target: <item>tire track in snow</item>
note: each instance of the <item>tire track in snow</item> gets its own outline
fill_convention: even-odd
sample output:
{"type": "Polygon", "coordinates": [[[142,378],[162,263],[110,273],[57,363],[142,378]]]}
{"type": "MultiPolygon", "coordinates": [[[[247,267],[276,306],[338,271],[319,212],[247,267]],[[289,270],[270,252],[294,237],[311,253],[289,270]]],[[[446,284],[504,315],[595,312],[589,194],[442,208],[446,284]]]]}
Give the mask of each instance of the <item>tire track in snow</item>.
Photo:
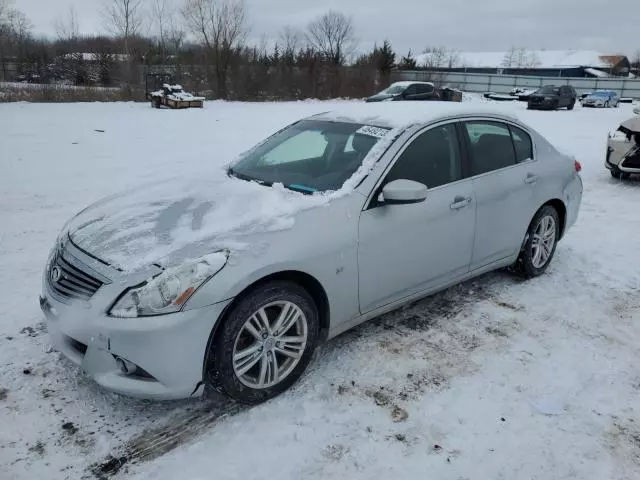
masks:
{"type": "MultiPolygon", "coordinates": [[[[241,413],[250,407],[218,396],[194,411],[181,413],[164,424],[145,431],[127,441],[118,449],[99,462],[93,464],[88,467],[85,477],[107,480],[115,476],[126,467],[159,458],[180,446],[189,443],[228,417],[241,413]]],[[[496,286],[504,285],[506,279],[494,273],[457,285],[365,323],[330,342],[330,349],[339,349],[352,342],[356,342],[362,337],[372,337],[377,332],[391,331],[404,337],[411,337],[411,331],[443,330],[440,321],[451,319],[477,303],[495,297],[496,286]]],[[[418,372],[408,374],[405,384],[388,388],[385,394],[368,388],[360,392],[361,386],[338,386],[339,395],[356,391],[373,400],[380,406],[391,410],[400,409],[396,402],[401,401],[430,387],[445,388],[449,379],[438,372],[418,372]]],[[[470,344],[465,345],[462,339],[461,350],[470,351],[478,346],[470,344]]],[[[452,336],[448,339],[455,343],[461,340],[452,336]]],[[[499,301],[497,305],[515,308],[499,301]]],[[[383,342],[379,347],[388,348],[383,342]]],[[[452,358],[442,352],[445,357],[452,358]]]]}
{"type": "Polygon", "coordinates": [[[165,454],[197,437],[227,417],[235,415],[248,407],[226,399],[216,399],[193,411],[186,412],[171,419],[167,424],[145,431],[129,440],[117,451],[107,456],[103,461],[90,465],[84,478],[93,477],[101,480],[105,480],[114,476],[126,466],[155,459],[165,454]]]}

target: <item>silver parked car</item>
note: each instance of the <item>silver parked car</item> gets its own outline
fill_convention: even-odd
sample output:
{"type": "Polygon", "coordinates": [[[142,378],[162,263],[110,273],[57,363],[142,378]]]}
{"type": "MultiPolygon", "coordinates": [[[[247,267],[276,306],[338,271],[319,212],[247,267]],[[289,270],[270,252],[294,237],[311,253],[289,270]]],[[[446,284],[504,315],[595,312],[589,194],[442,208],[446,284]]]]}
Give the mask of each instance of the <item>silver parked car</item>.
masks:
{"type": "Polygon", "coordinates": [[[582,107],[598,107],[603,108],[618,107],[619,103],[619,98],[616,92],[612,90],[598,90],[591,93],[585,97],[582,101],[582,107]]]}
{"type": "Polygon", "coordinates": [[[509,266],[528,278],[545,272],[563,235],[577,218],[582,195],[579,162],[560,153],[538,133],[516,119],[484,108],[470,109],[463,104],[435,102],[429,106],[400,102],[356,105],[306,118],[287,126],[246,153],[213,180],[162,182],[115,195],[83,210],[62,229],[45,268],[40,302],[55,346],[103,387],[127,395],[160,399],[189,397],[211,388],[248,404],[263,401],[285,391],[303,374],[317,345],[371,318],[485,272],[509,266]]]}

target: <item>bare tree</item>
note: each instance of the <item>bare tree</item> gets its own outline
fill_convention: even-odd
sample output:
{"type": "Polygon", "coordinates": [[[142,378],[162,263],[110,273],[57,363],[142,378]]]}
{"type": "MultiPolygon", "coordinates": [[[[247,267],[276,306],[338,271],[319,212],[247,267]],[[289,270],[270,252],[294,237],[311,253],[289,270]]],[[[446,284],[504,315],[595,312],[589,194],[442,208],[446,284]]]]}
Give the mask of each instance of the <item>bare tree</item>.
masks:
{"type": "Polygon", "coordinates": [[[308,25],[306,35],[307,40],[310,45],[324,56],[327,60],[336,65],[342,65],[355,48],[354,26],[351,18],[339,12],[330,11],[315,19],[308,25]]]}
{"type": "Polygon", "coordinates": [[[540,61],[537,55],[534,51],[530,51],[522,47],[511,47],[506,53],[500,65],[506,68],[533,68],[540,65],[540,61]]]}
{"type": "Polygon", "coordinates": [[[151,8],[151,12],[155,33],[160,51],[162,64],[165,63],[168,55],[175,53],[179,50],[182,45],[185,36],[184,32],[176,20],[177,13],[170,0],[153,0],[151,8]]]}
{"type": "Polygon", "coordinates": [[[447,60],[449,53],[445,47],[435,46],[428,46],[423,50],[424,56],[424,67],[428,69],[435,69],[442,68],[447,66],[447,60]]]}
{"type": "Polygon", "coordinates": [[[206,49],[214,61],[218,93],[221,98],[227,98],[227,74],[232,57],[235,51],[240,49],[247,33],[245,4],[243,0],[186,0],[183,10],[183,14],[189,29],[206,49]]]}
{"type": "Polygon", "coordinates": [[[300,47],[302,42],[303,36],[302,32],[296,28],[289,26],[285,26],[280,33],[278,37],[280,45],[281,45],[284,51],[289,51],[296,52],[300,47]]]}
{"type": "Polygon", "coordinates": [[[12,9],[14,10],[9,10],[8,18],[11,31],[18,42],[22,42],[30,36],[33,26],[30,20],[26,16],[23,12],[16,9],[12,9]]]}
{"type": "Polygon", "coordinates": [[[106,26],[115,37],[122,38],[125,56],[129,54],[130,40],[139,34],[142,26],[143,16],[143,0],[104,0],[103,14],[106,26]]]}
{"type": "Polygon", "coordinates": [[[53,22],[53,24],[58,40],[75,41],[79,38],[79,24],[76,11],[74,6],[71,6],[68,11],[66,17],[61,15],[56,18],[53,22]]]}
{"type": "Polygon", "coordinates": [[[8,12],[10,8],[10,0],[0,0],[0,24],[4,24],[7,20],[8,12]]]}

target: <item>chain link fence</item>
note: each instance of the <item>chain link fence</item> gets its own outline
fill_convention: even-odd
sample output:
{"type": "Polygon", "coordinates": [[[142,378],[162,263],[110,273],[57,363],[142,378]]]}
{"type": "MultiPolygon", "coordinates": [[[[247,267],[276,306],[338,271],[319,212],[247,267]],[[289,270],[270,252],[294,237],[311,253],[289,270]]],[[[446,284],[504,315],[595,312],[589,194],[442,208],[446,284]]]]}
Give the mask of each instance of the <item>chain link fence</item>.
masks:
{"type": "Polygon", "coordinates": [[[392,81],[431,81],[440,86],[447,85],[468,92],[482,93],[491,92],[501,94],[508,94],[513,88],[536,89],[544,85],[572,85],[579,94],[587,93],[596,90],[613,90],[622,98],[640,98],[640,79],[634,79],[618,77],[608,78],[545,77],[489,74],[480,74],[460,72],[425,71],[401,71],[392,71],[392,81]]]}

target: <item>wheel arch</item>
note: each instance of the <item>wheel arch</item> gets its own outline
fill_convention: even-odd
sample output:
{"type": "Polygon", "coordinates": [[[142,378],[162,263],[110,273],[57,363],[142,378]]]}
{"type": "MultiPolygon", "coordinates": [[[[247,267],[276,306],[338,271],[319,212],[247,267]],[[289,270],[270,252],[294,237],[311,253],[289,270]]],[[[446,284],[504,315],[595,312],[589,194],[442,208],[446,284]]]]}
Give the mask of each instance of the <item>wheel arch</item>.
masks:
{"type": "Polygon", "coordinates": [[[304,289],[312,298],[318,311],[320,326],[319,339],[322,342],[327,340],[330,326],[330,309],[328,297],[325,289],[319,281],[313,276],[305,272],[297,270],[284,270],[277,272],[271,273],[260,278],[247,286],[237,295],[233,299],[225,308],[213,327],[208,340],[204,358],[203,369],[203,379],[205,375],[207,366],[206,363],[209,356],[209,351],[215,340],[220,328],[227,316],[239,302],[243,298],[250,292],[271,281],[289,281],[295,283],[304,289]]]}
{"type": "Polygon", "coordinates": [[[556,198],[547,201],[542,205],[539,208],[534,214],[534,217],[541,208],[548,205],[551,206],[555,209],[558,214],[560,222],[560,234],[558,238],[561,239],[565,233],[566,225],[567,210],[566,206],[562,200],[556,198]]]}

